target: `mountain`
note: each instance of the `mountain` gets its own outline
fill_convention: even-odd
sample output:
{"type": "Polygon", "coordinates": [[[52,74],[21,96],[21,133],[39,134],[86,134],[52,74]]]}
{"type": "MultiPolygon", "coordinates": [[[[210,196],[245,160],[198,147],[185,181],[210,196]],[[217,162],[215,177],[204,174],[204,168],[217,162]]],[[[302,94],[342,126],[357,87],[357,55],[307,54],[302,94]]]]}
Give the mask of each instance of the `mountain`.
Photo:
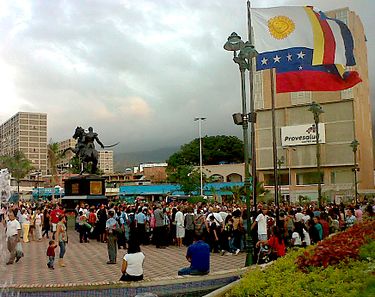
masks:
{"type": "Polygon", "coordinates": [[[131,152],[126,153],[114,152],[114,168],[115,172],[123,172],[126,168],[130,167],[137,166],[141,163],[149,163],[153,162],[157,163],[160,162],[164,162],[174,153],[178,151],[181,147],[169,147],[165,148],[162,148],[154,150],[147,151],[131,152]]]}

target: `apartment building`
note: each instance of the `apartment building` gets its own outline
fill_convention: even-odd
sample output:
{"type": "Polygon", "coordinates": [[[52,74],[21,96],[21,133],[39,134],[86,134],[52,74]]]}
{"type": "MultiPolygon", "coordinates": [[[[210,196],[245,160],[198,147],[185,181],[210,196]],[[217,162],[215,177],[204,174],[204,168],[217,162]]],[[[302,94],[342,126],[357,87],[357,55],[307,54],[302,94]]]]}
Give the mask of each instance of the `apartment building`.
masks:
{"type": "MultiPolygon", "coordinates": [[[[77,140],[72,138],[66,140],[58,142],[58,146],[59,148],[58,153],[61,154],[67,149],[69,148],[73,148],[74,149],[77,142],[77,140]]],[[[69,168],[70,166],[70,161],[74,155],[74,153],[70,150],[66,152],[57,165],[57,167],[62,169],[65,168],[69,168]]]]}
{"type": "Polygon", "coordinates": [[[99,153],[98,162],[98,168],[105,174],[110,174],[114,173],[114,169],[113,152],[112,150],[99,150],[98,153],[99,153]]]}
{"type": "MultiPolygon", "coordinates": [[[[355,187],[354,176],[354,154],[350,143],[356,139],[359,143],[356,159],[359,170],[357,171],[358,189],[361,198],[374,192],[374,168],[372,124],[368,72],[366,37],[360,17],[347,8],[327,12],[328,16],[342,20],[347,24],[352,32],[355,44],[355,56],[357,65],[353,69],[358,71],[363,81],[354,87],[345,91],[329,92],[302,92],[277,94],[275,99],[276,109],[276,134],[277,154],[280,161],[279,168],[282,194],[296,200],[300,195],[308,197],[313,200],[317,200],[317,176],[316,147],[315,142],[291,144],[286,143],[281,136],[286,131],[296,131],[301,127],[310,127],[314,122],[313,114],[308,109],[310,104],[314,101],[320,104],[324,112],[320,116],[321,127],[320,133],[324,138],[324,143],[320,144],[321,149],[322,193],[331,201],[351,200],[354,196],[355,187]]],[[[254,81],[254,87],[255,107],[257,112],[256,135],[257,170],[259,179],[269,186],[274,185],[272,139],[272,119],[271,84],[270,71],[255,72],[254,81]]]]}
{"type": "Polygon", "coordinates": [[[47,114],[43,113],[25,112],[19,112],[3,123],[0,127],[0,155],[12,155],[17,151],[22,151],[25,155],[32,163],[35,169],[40,171],[44,174],[47,174],[47,114]]]}

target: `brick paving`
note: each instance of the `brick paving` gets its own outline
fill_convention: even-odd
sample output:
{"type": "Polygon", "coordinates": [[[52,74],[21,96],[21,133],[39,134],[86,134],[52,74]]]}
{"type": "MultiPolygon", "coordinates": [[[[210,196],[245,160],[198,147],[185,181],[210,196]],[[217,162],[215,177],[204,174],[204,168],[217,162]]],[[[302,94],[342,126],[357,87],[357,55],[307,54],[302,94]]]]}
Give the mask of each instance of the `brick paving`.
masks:
{"type": "MultiPolygon", "coordinates": [[[[69,241],[64,259],[66,267],[59,267],[56,260],[55,270],[48,269],[46,264],[47,262],[46,250],[48,245],[48,240],[44,239],[40,242],[23,243],[24,256],[19,262],[12,265],[5,265],[9,255],[6,246],[3,227],[1,225],[0,230],[0,279],[3,287],[28,287],[73,286],[81,285],[86,286],[93,284],[105,284],[117,282],[121,275],[121,266],[122,258],[125,253],[125,249],[118,250],[117,259],[117,264],[113,265],[105,264],[108,260],[107,247],[105,243],[100,243],[92,240],[88,243],[79,243],[78,233],[72,230],[68,230],[69,241]]],[[[165,249],[157,249],[152,245],[141,246],[141,249],[145,255],[144,272],[144,280],[155,281],[166,279],[178,279],[177,270],[182,267],[189,266],[185,257],[186,251],[186,247],[180,248],[173,246],[168,247],[165,249]]],[[[245,253],[241,253],[237,255],[227,256],[222,256],[219,254],[211,254],[211,274],[223,274],[227,272],[236,270],[244,267],[245,257],[245,253]]],[[[60,248],[56,248],[56,256],[60,248]]]]}

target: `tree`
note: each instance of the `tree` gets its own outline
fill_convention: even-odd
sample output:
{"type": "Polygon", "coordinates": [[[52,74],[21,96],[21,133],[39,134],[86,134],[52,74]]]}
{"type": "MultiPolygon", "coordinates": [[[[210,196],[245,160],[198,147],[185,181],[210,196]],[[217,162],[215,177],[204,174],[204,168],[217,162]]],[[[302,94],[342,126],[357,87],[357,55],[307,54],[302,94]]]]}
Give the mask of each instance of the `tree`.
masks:
{"type": "MultiPolygon", "coordinates": [[[[223,188],[228,191],[232,192],[234,202],[237,203],[241,201],[241,197],[244,197],[245,195],[245,191],[244,186],[240,186],[236,185],[236,186],[227,187],[223,188]]],[[[256,186],[256,190],[257,198],[260,198],[258,197],[263,196],[270,192],[270,191],[264,188],[264,183],[262,182],[257,182],[256,186]]],[[[251,188],[250,191],[252,190],[251,188]]],[[[250,194],[251,196],[251,191],[250,194]]]]}
{"type": "Polygon", "coordinates": [[[52,179],[54,185],[55,183],[55,186],[58,182],[58,173],[57,166],[60,161],[61,161],[62,157],[61,153],[59,153],[59,144],[51,140],[49,145],[47,146],[48,162],[49,167],[51,171],[52,179]]]}
{"type": "MultiPolygon", "coordinates": [[[[202,140],[202,156],[203,164],[208,165],[214,165],[222,163],[243,163],[243,143],[239,138],[232,136],[218,135],[220,136],[205,136],[202,140]]],[[[182,145],[179,151],[171,155],[167,161],[169,167],[176,168],[181,165],[191,165],[196,166],[200,164],[199,145],[199,137],[187,144],[182,145]]]]}
{"type": "Polygon", "coordinates": [[[198,192],[200,187],[200,172],[192,166],[186,165],[181,165],[176,168],[172,169],[171,168],[167,168],[168,178],[167,178],[169,182],[174,183],[178,183],[180,186],[180,190],[184,192],[185,194],[190,195],[194,192],[198,192]]]}
{"type": "Polygon", "coordinates": [[[22,151],[16,151],[14,155],[12,156],[2,156],[1,159],[2,166],[8,169],[14,179],[16,180],[17,184],[17,192],[19,196],[20,191],[19,189],[21,180],[28,174],[32,171],[33,167],[32,163],[25,155],[22,151]]]}

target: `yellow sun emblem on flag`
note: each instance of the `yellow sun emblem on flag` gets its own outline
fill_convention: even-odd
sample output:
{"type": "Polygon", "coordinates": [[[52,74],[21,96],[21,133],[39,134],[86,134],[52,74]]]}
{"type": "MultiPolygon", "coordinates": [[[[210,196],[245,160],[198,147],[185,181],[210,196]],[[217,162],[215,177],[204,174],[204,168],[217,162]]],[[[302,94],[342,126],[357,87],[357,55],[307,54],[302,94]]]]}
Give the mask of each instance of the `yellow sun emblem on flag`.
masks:
{"type": "Polygon", "coordinates": [[[290,35],[295,29],[295,24],[289,17],[283,16],[276,16],[268,20],[268,28],[270,33],[274,38],[279,39],[283,39],[290,35]]]}

